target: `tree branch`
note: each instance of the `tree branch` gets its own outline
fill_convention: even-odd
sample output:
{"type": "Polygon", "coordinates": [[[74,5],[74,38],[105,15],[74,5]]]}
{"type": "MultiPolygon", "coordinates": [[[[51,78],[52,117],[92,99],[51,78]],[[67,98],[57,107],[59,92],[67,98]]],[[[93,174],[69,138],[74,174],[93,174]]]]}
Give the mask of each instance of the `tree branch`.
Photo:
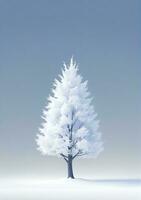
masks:
{"type": "Polygon", "coordinates": [[[78,157],[79,152],[75,154],[72,158],[73,160],[77,155],[78,157]]]}
{"type": "Polygon", "coordinates": [[[86,153],[82,153],[78,152],[71,158],[73,159],[78,156],[82,156],[88,154],[86,153]]]}
{"type": "Polygon", "coordinates": [[[67,158],[69,157],[65,156],[62,152],[60,155],[66,158],[67,158]]]}
{"type": "Polygon", "coordinates": [[[76,145],[78,141],[76,140],[74,141],[73,142],[72,147],[76,147],[74,146],[76,145]]]}
{"type": "Polygon", "coordinates": [[[68,162],[67,158],[68,160],[68,157],[61,153],[60,155],[63,157],[66,162],[68,162]]]}
{"type": "Polygon", "coordinates": [[[88,154],[86,153],[82,153],[84,154],[79,154],[76,156],[83,156],[88,154]]]}

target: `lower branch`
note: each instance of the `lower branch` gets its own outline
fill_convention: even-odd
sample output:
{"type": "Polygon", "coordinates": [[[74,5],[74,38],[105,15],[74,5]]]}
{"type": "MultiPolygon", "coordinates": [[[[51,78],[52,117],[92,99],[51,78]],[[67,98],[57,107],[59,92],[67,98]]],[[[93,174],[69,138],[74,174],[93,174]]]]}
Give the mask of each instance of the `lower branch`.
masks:
{"type": "Polygon", "coordinates": [[[84,154],[79,154],[76,156],[83,156],[88,154],[86,153],[82,153],[84,154]]]}
{"type": "Polygon", "coordinates": [[[73,159],[78,156],[83,156],[87,154],[88,153],[81,153],[79,152],[75,154],[72,158],[73,159]]]}
{"type": "Polygon", "coordinates": [[[60,155],[64,158],[64,159],[68,164],[68,157],[61,153],[60,155]]]}

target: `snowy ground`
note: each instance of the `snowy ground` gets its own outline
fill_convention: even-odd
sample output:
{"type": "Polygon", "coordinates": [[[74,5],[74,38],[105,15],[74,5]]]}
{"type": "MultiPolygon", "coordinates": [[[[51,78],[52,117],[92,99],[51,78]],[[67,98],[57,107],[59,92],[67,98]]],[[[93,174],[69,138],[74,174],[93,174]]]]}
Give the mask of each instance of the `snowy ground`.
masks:
{"type": "Polygon", "coordinates": [[[113,180],[114,181],[108,180],[91,180],[77,179],[73,180],[63,179],[59,179],[57,180],[43,181],[31,180],[26,181],[28,180],[22,181],[24,180],[10,181],[11,182],[6,181],[2,181],[0,184],[0,200],[78,200],[114,200],[141,200],[141,181],[123,181],[117,180],[119,181],[113,180]]]}

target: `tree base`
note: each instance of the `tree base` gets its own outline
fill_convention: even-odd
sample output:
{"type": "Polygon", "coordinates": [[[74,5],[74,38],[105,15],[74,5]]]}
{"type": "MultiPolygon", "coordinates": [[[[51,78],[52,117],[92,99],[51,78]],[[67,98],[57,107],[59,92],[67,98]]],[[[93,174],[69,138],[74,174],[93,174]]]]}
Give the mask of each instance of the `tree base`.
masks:
{"type": "Polygon", "coordinates": [[[75,179],[75,177],[66,177],[69,179],[75,179]]]}

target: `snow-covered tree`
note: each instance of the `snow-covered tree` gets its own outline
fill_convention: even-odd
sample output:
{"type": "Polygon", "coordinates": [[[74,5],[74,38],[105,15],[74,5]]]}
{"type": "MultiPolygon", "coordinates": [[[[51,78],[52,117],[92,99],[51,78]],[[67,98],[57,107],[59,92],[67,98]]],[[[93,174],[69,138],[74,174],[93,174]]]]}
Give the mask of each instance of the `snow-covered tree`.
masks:
{"type": "Polygon", "coordinates": [[[85,158],[88,157],[96,157],[103,149],[103,143],[101,140],[101,134],[98,130],[99,126],[99,121],[96,119],[97,115],[92,104],[92,99],[88,90],[87,85],[87,81],[83,81],[82,76],[78,72],[78,65],[73,61],[73,57],[68,65],[64,64],[64,68],[62,70],[62,75],[59,75],[59,80],[55,79],[51,96],[49,96],[47,104],[43,112],[43,118],[44,122],[39,130],[36,141],[38,146],[38,150],[40,150],[42,154],[47,155],[51,155],[61,157],[67,162],[68,170],[68,178],[74,178],[72,165],[72,161],[77,157],[85,158]]]}

